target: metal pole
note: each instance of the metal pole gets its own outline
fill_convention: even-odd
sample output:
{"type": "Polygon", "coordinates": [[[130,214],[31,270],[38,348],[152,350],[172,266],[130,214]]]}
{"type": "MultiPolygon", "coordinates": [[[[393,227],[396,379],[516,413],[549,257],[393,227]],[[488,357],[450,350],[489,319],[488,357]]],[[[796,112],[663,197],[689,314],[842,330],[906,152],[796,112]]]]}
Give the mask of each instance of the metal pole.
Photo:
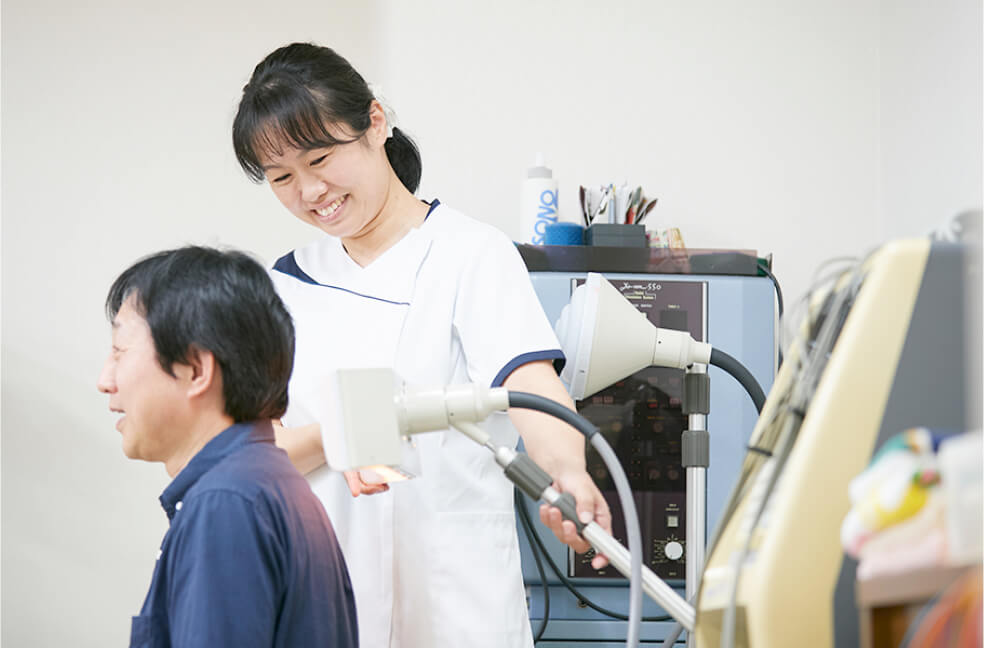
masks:
{"type": "MultiPolygon", "coordinates": [[[[671,616],[690,632],[694,629],[696,610],[664,581],[643,564],[643,591],[656,602],[671,616]]],[[[595,549],[609,558],[610,562],[619,572],[628,577],[630,572],[630,556],[627,549],[594,522],[585,525],[582,535],[595,549]]]]}
{"type": "MultiPolygon", "coordinates": [[[[686,469],[686,600],[692,600],[697,590],[704,565],[706,537],[706,471],[709,464],[709,435],[706,428],[706,416],[709,410],[709,380],[705,365],[695,364],[686,369],[683,396],[683,410],[688,416],[688,429],[683,433],[681,465],[686,469]]],[[[688,636],[687,645],[691,648],[695,645],[692,631],[688,636]]]]}
{"type": "Polygon", "coordinates": [[[696,592],[698,582],[701,576],[705,557],[706,531],[705,525],[706,513],[706,468],[693,466],[687,468],[686,475],[687,481],[686,566],[686,599],[690,601],[696,592]]]}

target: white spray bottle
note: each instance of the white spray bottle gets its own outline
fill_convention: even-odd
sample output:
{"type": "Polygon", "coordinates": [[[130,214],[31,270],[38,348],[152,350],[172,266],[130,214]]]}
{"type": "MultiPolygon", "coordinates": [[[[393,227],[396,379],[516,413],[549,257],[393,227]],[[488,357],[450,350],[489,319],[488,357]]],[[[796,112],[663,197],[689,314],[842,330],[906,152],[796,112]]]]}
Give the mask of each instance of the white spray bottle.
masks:
{"type": "Polygon", "coordinates": [[[520,243],[543,245],[546,225],[558,222],[558,186],[551,170],[545,166],[543,153],[537,153],[535,165],[528,170],[523,188],[520,221],[520,243]]]}

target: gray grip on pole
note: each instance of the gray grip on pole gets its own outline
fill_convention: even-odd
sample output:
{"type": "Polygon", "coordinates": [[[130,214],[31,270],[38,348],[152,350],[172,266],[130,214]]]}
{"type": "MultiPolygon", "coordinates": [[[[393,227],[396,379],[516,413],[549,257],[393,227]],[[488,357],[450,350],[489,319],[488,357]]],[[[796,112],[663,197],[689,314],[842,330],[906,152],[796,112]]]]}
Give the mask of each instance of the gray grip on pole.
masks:
{"type": "Polygon", "coordinates": [[[703,414],[705,415],[709,413],[709,396],[710,386],[708,373],[686,373],[684,379],[682,405],[683,414],[687,415],[694,414],[703,414]]]}
{"type": "Polygon", "coordinates": [[[505,475],[534,501],[539,500],[546,489],[551,486],[553,480],[549,474],[544,471],[531,459],[526,454],[520,453],[504,469],[505,475]]]}
{"type": "Polygon", "coordinates": [[[682,436],[682,467],[702,467],[707,468],[709,465],[709,433],[705,430],[686,430],[682,436]]]}
{"type": "Polygon", "coordinates": [[[578,532],[580,534],[585,525],[579,520],[576,509],[576,502],[573,496],[569,493],[562,493],[558,499],[553,503],[561,512],[564,518],[573,522],[578,532]]]}

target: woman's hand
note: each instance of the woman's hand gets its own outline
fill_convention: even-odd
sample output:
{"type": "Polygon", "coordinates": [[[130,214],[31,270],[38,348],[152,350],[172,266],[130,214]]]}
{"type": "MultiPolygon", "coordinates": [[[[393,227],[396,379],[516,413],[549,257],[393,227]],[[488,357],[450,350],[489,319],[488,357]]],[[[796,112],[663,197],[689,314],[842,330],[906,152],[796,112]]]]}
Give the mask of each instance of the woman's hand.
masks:
{"type": "MultiPolygon", "coordinates": [[[[611,535],[611,515],[608,504],[586,471],[581,470],[554,475],[554,487],[561,492],[569,493],[574,497],[579,520],[585,524],[594,521],[611,535]]],[[[564,519],[558,508],[544,504],[540,508],[540,518],[542,523],[551,529],[559,540],[579,553],[587,552],[591,547],[584,539],[579,536],[574,523],[564,519]]],[[[609,562],[603,554],[596,554],[590,563],[594,569],[603,569],[609,562]]]]}
{"type": "MultiPolygon", "coordinates": [[[[291,461],[301,474],[306,474],[326,463],[322,446],[320,424],[313,424],[292,428],[284,428],[279,420],[274,420],[273,424],[277,445],[286,450],[291,461]]],[[[374,480],[378,475],[370,470],[362,471],[347,471],[343,473],[353,497],[376,494],[389,490],[388,484],[374,480]]]]}
{"type": "Polygon", "coordinates": [[[369,473],[372,471],[344,471],[343,474],[353,497],[357,497],[360,495],[372,495],[390,490],[388,484],[381,482],[375,482],[369,473]]]}
{"type": "MultiPolygon", "coordinates": [[[[565,423],[551,416],[529,410],[511,409],[508,414],[522,436],[529,456],[554,479],[554,485],[559,491],[569,493],[575,498],[578,517],[584,523],[593,521],[611,534],[611,514],[607,503],[587,472],[585,466],[585,445],[583,436],[565,423]]],[[[531,362],[516,369],[503,381],[506,389],[539,394],[574,410],[574,404],[548,360],[531,362]]],[[[556,507],[544,505],[540,512],[541,521],[552,530],[559,540],[580,552],[586,552],[591,546],[577,534],[574,522],[564,520],[556,507]]],[[[601,554],[592,559],[592,565],[596,570],[604,567],[609,561],[601,554]]]]}

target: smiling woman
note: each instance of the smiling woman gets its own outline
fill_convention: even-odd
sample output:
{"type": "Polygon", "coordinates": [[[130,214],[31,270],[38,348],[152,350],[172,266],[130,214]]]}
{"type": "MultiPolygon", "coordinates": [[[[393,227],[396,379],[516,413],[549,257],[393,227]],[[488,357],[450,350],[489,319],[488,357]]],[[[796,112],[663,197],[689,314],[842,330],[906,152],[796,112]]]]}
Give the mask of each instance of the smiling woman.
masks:
{"type": "MultiPolygon", "coordinates": [[[[263,155],[265,173],[271,187],[281,203],[297,217],[329,234],[360,243],[384,221],[374,221],[374,217],[381,211],[380,199],[389,195],[387,180],[385,156],[378,154],[383,140],[379,135],[381,110],[375,105],[369,110],[376,120],[376,128],[368,130],[359,140],[306,151],[292,148],[281,154],[269,153],[263,155]]],[[[419,211],[425,206],[416,200],[419,211]]]]}
{"type": "MultiPolygon", "coordinates": [[[[289,405],[277,438],[299,469],[304,470],[337,529],[353,580],[362,646],[525,648],[532,645],[512,509],[512,488],[484,449],[452,431],[422,439],[404,460],[418,478],[390,486],[354,472],[338,473],[326,468],[323,447],[338,433],[313,413],[326,410],[323,380],[341,367],[391,367],[410,384],[433,385],[473,382],[534,392],[573,406],[550,363],[563,357],[516,249],[505,235],[434,200],[427,204],[414,196],[422,172],[417,148],[401,130],[393,127],[362,77],[333,49],[295,43],[274,51],[256,67],[243,95],[233,127],[233,144],[241,166],[254,181],[266,180],[286,210],[326,235],[276,261],[272,277],[295,321],[297,342],[289,405]]],[[[485,422],[488,431],[503,443],[515,445],[519,429],[530,455],[555,477],[558,487],[575,495],[581,515],[610,527],[608,507],[585,471],[583,438],[575,431],[551,417],[526,412],[485,422]]],[[[588,547],[554,508],[540,515],[562,539],[582,552],[588,547]]]]}
{"type": "Polygon", "coordinates": [[[245,90],[233,127],[233,142],[237,158],[249,177],[258,182],[266,179],[282,204],[298,218],[346,241],[346,249],[361,266],[370,263],[378,253],[404,236],[409,227],[419,225],[426,215],[426,206],[413,197],[421,175],[421,161],[415,143],[398,128],[389,128],[384,111],[361,76],[344,59],[329,49],[306,44],[295,44],[276,51],[257,66],[245,90]],[[410,212],[414,218],[390,218],[395,212],[410,212]]]}

